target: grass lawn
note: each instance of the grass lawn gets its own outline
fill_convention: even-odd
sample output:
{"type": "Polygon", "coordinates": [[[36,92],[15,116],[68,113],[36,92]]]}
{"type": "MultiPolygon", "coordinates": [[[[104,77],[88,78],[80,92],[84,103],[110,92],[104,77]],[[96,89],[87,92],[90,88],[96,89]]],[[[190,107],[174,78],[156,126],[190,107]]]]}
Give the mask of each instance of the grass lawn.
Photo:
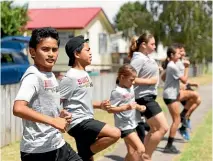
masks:
{"type": "Polygon", "coordinates": [[[212,161],[212,110],[208,113],[207,114],[205,119],[202,123],[196,130],[193,134],[191,139],[189,143],[184,145],[183,153],[178,157],[173,160],[178,161],[212,161]]]}
{"type": "MultiPolygon", "coordinates": [[[[20,161],[19,146],[19,142],[17,142],[12,144],[11,144],[2,148],[1,149],[1,155],[2,161],[20,161]]],[[[95,118],[102,121],[107,123],[111,125],[114,125],[114,121],[113,114],[108,114],[107,112],[99,110],[95,110],[95,118]]],[[[210,74],[206,74],[208,75],[205,75],[193,78],[190,78],[191,81],[199,82],[200,85],[208,84],[208,83],[212,82],[212,75],[210,74]]],[[[113,151],[113,150],[116,145],[115,143],[114,145],[101,152],[96,155],[95,154],[95,159],[96,159],[104,155],[105,154],[110,152],[113,151]]],[[[76,149],[76,147],[75,142],[73,138],[66,134],[64,134],[64,137],[67,142],[72,146],[75,151],[76,149]]],[[[166,112],[168,111],[166,106],[164,102],[163,101],[162,97],[158,97],[157,100],[164,112],[166,112]]],[[[162,93],[162,89],[159,89],[159,93],[162,93]]],[[[209,138],[205,140],[208,142],[210,142],[209,138]]],[[[197,160],[190,160],[193,161],[199,161],[197,160]]],[[[207,160],[203,159],[206,161],[209,161],[207,160]]],[[[210,137],[212,136],[210,135],[209,135],[210,137]]],[[[205,150],[204,153],[206,153],[205,150]]],[[[120,140],[121,142],[121,139],[120,140]]]]}

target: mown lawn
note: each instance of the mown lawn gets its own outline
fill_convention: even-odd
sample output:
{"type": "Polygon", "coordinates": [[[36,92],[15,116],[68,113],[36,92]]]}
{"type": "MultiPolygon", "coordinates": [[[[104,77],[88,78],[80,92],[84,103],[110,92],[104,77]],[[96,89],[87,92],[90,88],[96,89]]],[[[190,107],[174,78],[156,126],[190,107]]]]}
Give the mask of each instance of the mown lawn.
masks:
{"type": "MultiPolygon", "coordinates": [[[[1,157],[2,161],[20,161],[19,146],[19,142],[17,142],[12,144],[11,144],[2,148],[1,149],[1,157]]],[[[102,121],[107,123],[111,125],[114,125],[114,120],[113,115],[101,110],[95,110],[95,118],[102,121]]],[[[211,74],[207,74],[205,75],[193,78],[190,78],[191,81],[199,82],[200,85],[208,84],[212,82],[212,76],[211,74]]],[[[96,159],[102,156],[107,153],[111,152],[115,148],[116,144],[112,145],[112,146],[101,152],[96,155],[95,154],[95,159],[96,159]]],[[[64,134],[65,140],[72,146],[75,151],[76,149],[76,147],[75,142],[73,138],[66,134],[64,134]]],[[[166,112],[168,111],[166,106],[163,101],[162,97],[158,97],[157,100],[164,112],[166,112]]],[[[206,142],[210,144],[211,143],[209,138],[206,138],[206,142]]],[[[199,160],[180,160],[183,161],[201,161],[199,160]]],[[[159,89],[159,93],[161,93],[163,89],[159,89]]],[[[211,138],[211,135],[209,135],[207,136],[211,138]]],[[[204,161],[209,161],[205,159],[204,159],[204,161]]],[[[206,153],[206,151],[202,151],[205,153],[206,153]]],[[[200,152],[199,155],[201,154],[200,152]]],[[[195,138],[197,138],[196,136],[195,138]]]]}
{"type": "Polygon", "coordinates": [[[196,130],[193,134],[191,139],[189,143],[187,144],[185,144],[182,154],[178,157],[173,160],[176,161],[212,161],[213,157],[212,159],[212,109],[206,116],[205,120],[202,123],[196,130]]]}

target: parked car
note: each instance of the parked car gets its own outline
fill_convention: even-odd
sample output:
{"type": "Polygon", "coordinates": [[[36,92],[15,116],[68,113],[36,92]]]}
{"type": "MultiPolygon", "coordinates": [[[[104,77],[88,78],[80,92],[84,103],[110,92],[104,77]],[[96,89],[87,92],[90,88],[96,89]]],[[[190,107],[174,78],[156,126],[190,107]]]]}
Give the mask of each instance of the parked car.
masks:
{"type": "Polygon", "coordinates": [[[15,50],[13,49],[1,48],[1,85],[18,83],[26,70],[30,65],[29,62],[28,57],[21,51],[15,50]]]}
{"type": "Polygon", "coordinates": [[[1,40],[1,48],[6,48],[22,51],[24,49],[28,48],[28,44],[30,40],[30,36],[6,36],[7,37],[3,37],[1,40]]]}

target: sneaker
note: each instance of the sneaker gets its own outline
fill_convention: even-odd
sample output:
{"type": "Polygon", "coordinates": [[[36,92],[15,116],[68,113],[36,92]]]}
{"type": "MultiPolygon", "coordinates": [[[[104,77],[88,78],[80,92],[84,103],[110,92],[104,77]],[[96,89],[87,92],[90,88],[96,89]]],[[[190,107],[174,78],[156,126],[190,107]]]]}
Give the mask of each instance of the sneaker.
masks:
{"type": "Polygon", "coordinates": [[[181,135],[184,139],[188,141],[189,139],[190,141],[190,136],[188,131],[186,130],[182,130],[179,128],[178,130],[181,135]]]}
{"type": "Polygon", "coordinates": [[[163,152],[166,153],[174,154],[178,154],[181,152],[173,145],[169,147],[170,146],[167,146],[165,147],[163,152]]]}

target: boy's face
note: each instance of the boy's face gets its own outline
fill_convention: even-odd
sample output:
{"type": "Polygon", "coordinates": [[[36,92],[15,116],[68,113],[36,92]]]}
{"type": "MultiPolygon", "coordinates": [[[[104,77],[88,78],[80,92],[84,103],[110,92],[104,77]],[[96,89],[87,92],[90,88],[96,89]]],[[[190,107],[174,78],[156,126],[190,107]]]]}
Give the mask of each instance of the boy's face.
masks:
{"type": "Polygon", "coordinates": [[[78,58],[79,62],[85,67],[88,65],[90,65],[92,60],[92,54],[88,43],[84,43],[84,46],[80,53],[79,52],[78,58]]]}
{"type": "Polygon", "coordinates": [[[39,44],[37,44],[36,49],[30,48],[30,53],[33,58],[34,58],[34,62],[38,69],[42,71],[48,71],[46,72],[52,71],[52,67],[53,67],[57,59],[58,55],[58,44],[57,40],[54,39],[50,37],[46,38],[44,38],[40,40],[39,44]]]}

